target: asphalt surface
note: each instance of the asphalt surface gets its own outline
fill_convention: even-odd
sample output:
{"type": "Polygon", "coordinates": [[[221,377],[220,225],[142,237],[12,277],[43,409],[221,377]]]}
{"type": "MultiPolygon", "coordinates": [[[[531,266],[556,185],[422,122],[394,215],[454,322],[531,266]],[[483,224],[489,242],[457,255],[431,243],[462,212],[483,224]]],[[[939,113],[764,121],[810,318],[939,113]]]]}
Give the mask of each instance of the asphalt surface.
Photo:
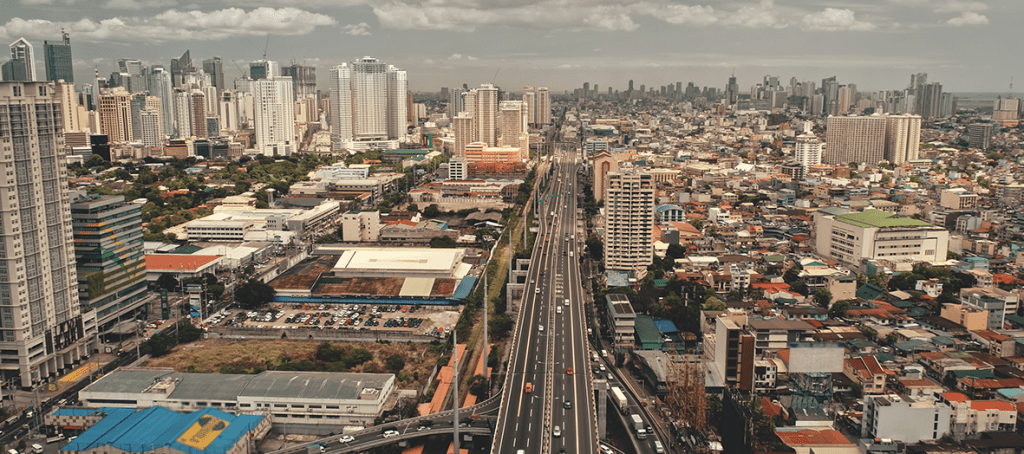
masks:
{"type": "Polygon", "coordinates": [[[577,232],[576,173],[579,164],[578,159],[566,153],[558,153],[553,164],[554,171],[538,206],[539,234],[535,246],[526,293],[516,330],[516,338],[503,396],[502,409],[496,429],[495,452],[516,453],[520,450],[530,453],[542,452],[548,443],[550,452],[597,453],[597,438],[590,368],[590,352],[587,341],[579,267],[579,246],[583,240],[581,230],[577,232]],[[545,411],[550,411],[550,422],[546,421],[545,411]],[[555,436],[556,425],[561,436],[555,436]]]}

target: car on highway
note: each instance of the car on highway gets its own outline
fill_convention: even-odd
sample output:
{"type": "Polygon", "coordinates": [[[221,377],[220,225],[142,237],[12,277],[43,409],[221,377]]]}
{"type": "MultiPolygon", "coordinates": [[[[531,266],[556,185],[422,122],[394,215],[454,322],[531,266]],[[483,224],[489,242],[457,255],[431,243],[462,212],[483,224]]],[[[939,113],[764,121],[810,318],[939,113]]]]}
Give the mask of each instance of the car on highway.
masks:
{"type": "Polygon", "coordinates": [[[422,425],[418,427],[417,431],[421,431],[430,430],[430,427],[429,427],[422,425]]]}
{"type": "Polygon", "coordinates": [[[564,402],[563,407],[566,409],[570,409],[572,408],[572,404],[571,401],[567,400],[565,401],[564,402]]]}
{"type": "Polygon", "coordinates": [[[564,299],[564,306],[569,306],[570,304],[570,300],[568,299],[564,299]]]}
{"type": "Polygon", "coordinates": [[[343,435],[339,440],[340,443],[348,443],[353,441],[356,439],[352,436],[348,435],[343,435]]]}
{"type": "Polygon", "coordinates": [[[395,430],[388,430],[382,433],[384,438],[389,438],[400,435],[399,434],[399,432],[395,430]]]}
{"type": "Polygon", "coordinates": [[[526,393],[532,393],[533,387],[532,383],[531,382],[527,382],[525,386],[524,391],[526,393]]]}
{"type": "Polygon", "coordinates": [[[560,426],[556,425],[553,430],[552,435],[555,437],[561,437],[561,431],[560,426]]]}
{"type": "Polygon", "coordinates": [[[542,325],[538,325],[538,330],[539,332],[543,332],[544,330],[544,326],[542,325]]]}
{"type": "Polygon", "coordinates": [[[567,369],[567,375],[573,375],[573,367],[572,369],[571,367],[567,369]]]}

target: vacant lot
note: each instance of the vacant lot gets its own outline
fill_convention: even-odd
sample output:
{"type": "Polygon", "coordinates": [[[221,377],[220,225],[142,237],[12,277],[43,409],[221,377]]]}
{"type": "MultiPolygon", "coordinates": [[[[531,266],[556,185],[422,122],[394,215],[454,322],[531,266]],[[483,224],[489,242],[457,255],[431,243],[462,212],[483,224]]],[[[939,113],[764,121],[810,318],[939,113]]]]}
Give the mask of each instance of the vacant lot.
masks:
{"type": "MultiPolygon", "coordinates": [[[[169,367],[178,372],[217,373],[225,365],[251,372],[261,370],[278,369],[281,364],[288,361],[306,361],[315,362],[315,353],[320,342],[284,340],[253,340],[239,341],[212,339],[178,346],[169,354],[145,362],[146,367],[169,367]]],[[[398,375],[400,387],[408,389],[421,389],[439,357],[432,345],[424,344],[332,343],[339,347],[364,348],[373,354],[372,360],[352,368],[351,372],[389,372],[385,360],[396,353],[405,359],[405,366],[398,375]]]]}

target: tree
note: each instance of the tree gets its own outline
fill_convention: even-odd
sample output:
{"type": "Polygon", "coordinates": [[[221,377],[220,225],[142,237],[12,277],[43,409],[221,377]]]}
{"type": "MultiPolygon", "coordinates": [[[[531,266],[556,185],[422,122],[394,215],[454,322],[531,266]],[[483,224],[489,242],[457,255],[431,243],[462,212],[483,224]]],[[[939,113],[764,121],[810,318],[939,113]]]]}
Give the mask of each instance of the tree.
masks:
{"type": "Polygon", "coordinates": [[[458,246],[455,240],[447,236],[440,236],[440,237],[431,238],[430,245],[431,248],[454,248],[458,246]]]}
{"type": "Polygon", "coordinates": [[[426,207],[423,211],[423,215],[431,218],[440,216],[441,212],[437,204],[431,204],[426,207]]]}
{"type": "Polygon", "coordinates": [[[832,294],[827,288],[821,288],[814,292],[813,299],[816,304],[824,308],[828,308],[830,303],[832,299],[832,294]]]}
{"type": "Polygon", "coordinates": [[[704,225],[702,220],[698,219],[693,219],[690,223],[693,227],[699,231],[702,231],[704,225]]]}
{"type": "Polygon", "coordinates": [[[476,375],[470,380],[469,385],[469,392],[479,398],[484,398],[488,393],[488,383],[486,378],[480,375],[476,375]]]}
{"type": "Polygon", "coordinates": [[[496,338],[503,338],[511,331],[513,324],[513,320],[506,314],[498,314],[489,318],[488,323],[489,333],[496,338]]]}
{"type": "Polygon", "coordinates": [[[714,296],[707,298],[703,305],[703,310],[708,311],[725,311],[728,307],[718,298],[714,296]]]}
{"type": "Polygon", "coordinates": [[[588,251],[592,259],[596,261],[601,261],[603,256],[603,243],[596,235],[592,235],[586,239],[585,243],[588,251]]]}
{"type": "Polygon", "coordinates": [[[272,287],[257,280],[251,280],[236,289],[234,296],[239,305],[246,309],[252,309],[260,307],[272,301],[276,292],[272,287]]]}
{"type": "Polygon", "coordinates": [[[163,289],[170,291],[178,290],[179,285],[178,280],[174,278],[172,274],[161,274],[156,283],[157,287],[163,289]]]}
{"type": "Polygon", "coordinates": [[[846,315],[846,312],[851,308],[849,301],[845,300],[840,300],[835,303],[832,306],[829,310],[830,317],[841,317],[846,315]]]}
{"type": "Polygon", "coordinates": [[[405,361],[403,356],[398,354],[393,354],[386,359],[386,365],[393,373],[397,373],[402,370],[405,366],[405,361]]]}

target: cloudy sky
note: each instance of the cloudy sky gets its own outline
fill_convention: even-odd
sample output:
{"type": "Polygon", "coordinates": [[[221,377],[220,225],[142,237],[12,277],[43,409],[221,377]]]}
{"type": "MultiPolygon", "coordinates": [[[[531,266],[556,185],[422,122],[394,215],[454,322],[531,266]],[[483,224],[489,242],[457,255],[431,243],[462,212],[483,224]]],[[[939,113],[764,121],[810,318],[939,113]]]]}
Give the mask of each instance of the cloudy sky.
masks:
{"type": "Polygon", "coordinates": [[[1024,0],[380,0],[0,0],[0,39],[6,44],[22,36],[34,43],[39,74],[43,74],[42,40],[59,40],[62,26],[70,32],[78,82],[89,80],[94,66],[105,76],[115,69],[117,58],[138,58],[149,64],[165,64],[189,48],[194,62],[216,55],[224,59],[227,79],[236,78],[247,62],[261,58],[268,36],[267,57],[285,64],[293,60],[316,65],[321,88],[326,88],[329,67],[367,54],[407,70],[413,91],[435,91],[441,87],[492,82],[515,91],[525,85],[547,86],[556,91],[576,88],[588,81],[603,91],[625,89],[629,79],[652,88],[678,81],[722,88],[734,70],[744,91],[767,75],[816,81],[836,74],[840,83],[856,83],[860,91],[905,88],[912,73],[925,72],[951,92],[1007,91],[1012,76],[1024,86],[1024,60],[1020,45],[1024,0]]]}

